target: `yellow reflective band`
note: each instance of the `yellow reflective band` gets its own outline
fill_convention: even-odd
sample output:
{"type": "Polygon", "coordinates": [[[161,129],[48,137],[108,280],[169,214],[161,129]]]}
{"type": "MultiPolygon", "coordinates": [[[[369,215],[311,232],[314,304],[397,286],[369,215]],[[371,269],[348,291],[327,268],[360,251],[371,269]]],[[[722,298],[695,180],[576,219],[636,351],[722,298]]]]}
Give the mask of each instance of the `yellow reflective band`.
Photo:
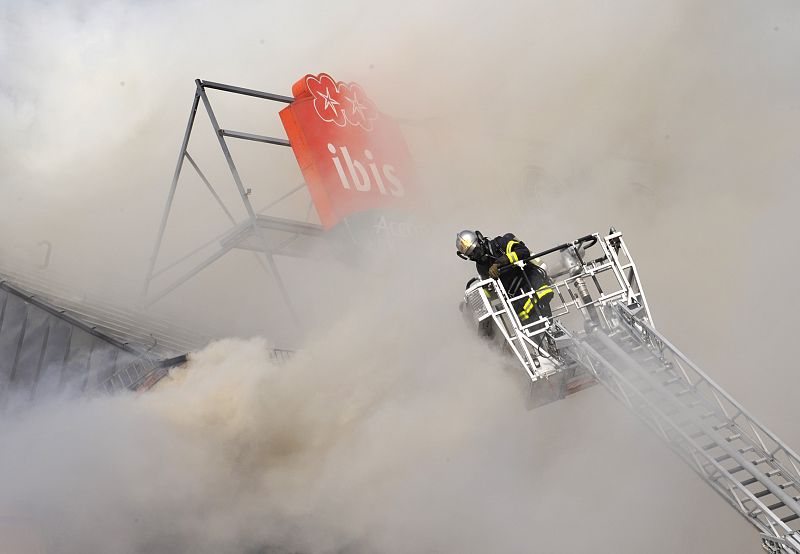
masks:
{"type": "Polygon", "coordinates": [[[512,241],[507,242],[506,250],[506,254],[508,258],[511,263],[515,263],[519,261],[518,255],[514,252],[511,251],[514,245],[519,243],[519,241],[512,241]]]}
{"type": "Polygon", "coordinates": [[[536,293],[537,297],[541,299],[542,298],[550,294],[554,293],[553,289],[548,285],[543,285],[543,286],[538,289],[537,289],[536,293]]]}
{"type": "Polygon", "coordinates": [[[550,285],[543,285],[535,292],[535,297],[529,298],[527,300],[523,306],[523,309],[519,313],[520,320],[524,320],[529,319],[529,313],[533,310],[535,303],[540,299],[550,294],[553,294],[554,292],[550,285]]]}
{"type": "Polygon", "coordinates": [[[523,308],[522,312],[519,313],[527,315],[533,309],[534,305],[533,301],[529,298],[523,306],[523,308]]]}

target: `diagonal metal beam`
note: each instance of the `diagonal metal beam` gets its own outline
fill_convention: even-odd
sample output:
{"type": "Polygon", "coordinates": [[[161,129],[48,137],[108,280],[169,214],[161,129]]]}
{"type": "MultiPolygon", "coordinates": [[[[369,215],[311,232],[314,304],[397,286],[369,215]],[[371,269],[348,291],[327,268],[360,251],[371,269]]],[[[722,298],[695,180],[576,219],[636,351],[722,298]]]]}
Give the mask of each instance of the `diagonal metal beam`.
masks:
{"type": "Polygon", "coordinates": [[[259,237],[267,264],[295,324],[300,328],[300,322],[274,260],[269,249],[266,241],[257,224],[257,218],[229,149],[203,86],[202,80],[197,79],[196,83],[199,96],[203,103],[233,178],[247,212],[253,232],[259,237]]]}
{"type": "Polygon", "coordinates": [[[191,156],[187,150],[185,156],[203,182],[226,215],[229,220],[232,224],[236,225],[236,221],[219,196],[205,175],[191,156]]]}
{"type": "Polygon", "coordinates": [[[142,302],[146,299],[155,266],[162,243],[164,234],[171,209],[187,149],[188,144],[195,119],[200,97],[200,89],[198,85],[193,100],[188,121],[174,173],[166,205],[162,217],[159,230],[152,255],[149,261],[147,274],[141,295],[142,302]]]}

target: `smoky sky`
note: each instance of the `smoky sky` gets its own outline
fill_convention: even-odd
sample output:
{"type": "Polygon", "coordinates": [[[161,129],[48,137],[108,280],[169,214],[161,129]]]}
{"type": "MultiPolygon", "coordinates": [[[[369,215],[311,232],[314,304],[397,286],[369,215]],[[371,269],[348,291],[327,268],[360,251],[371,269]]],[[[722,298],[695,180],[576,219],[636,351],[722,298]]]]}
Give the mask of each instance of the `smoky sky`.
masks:
{"type": "MultiPolygon", "coordinates": [[[[0,264],[38,265],[43,239],[53,243],[51,266],[41,275],[131,306],[142,283],[198,77],[288,95],[293,82],[306,73],[328,72],[337,79],[359,82],[381,109],[400,120],[419,171],[425,234],[395,250],[365,253],[352,265],[280,259],[296,304],[309,318],[308,333],[300,339],[289,334],[279,299],[249,255],[232,253],[152,310],[231,337],[194,356],[188,367],[149,395],[53,402],[0,423],[0,529],[56,552],[245,552],[264,546],[311,552],[520,552],[560,550],[572,552],[742,552],[757,548],[757,534],[598,387],[532,413],[525,411],[505,364],[463,328],[456,306],[471,269],[452,254],[455,231],[475,227],[489,234],[514,232],[536,250],[614,225],[626,233],[660,329],[792,446],[800,443],[794,420],[797,240],[795,231],[800,118],[800,8],[791,1],[563,2],[298,2],[0,2],[0,264]],[[262,345],[290,345],[303,350],[287,367],[272,366],[262,345]]],[[[184,175],[162,253],[176,256],[225,229],[226,223],[196,177],[184,175]]],[[[290,152],[237,144],[233,151],[256,206],[265,204],[303,181],[290,152]]],[[[282,134],[274,108],[213,95],[223,125],[247,132],[282,134]]],[[[202,111],[190,149],[231,206],[237,197],[202,111]]],[[[301,195],[273,213],[303,219],[309,198],[301,195]]]]}

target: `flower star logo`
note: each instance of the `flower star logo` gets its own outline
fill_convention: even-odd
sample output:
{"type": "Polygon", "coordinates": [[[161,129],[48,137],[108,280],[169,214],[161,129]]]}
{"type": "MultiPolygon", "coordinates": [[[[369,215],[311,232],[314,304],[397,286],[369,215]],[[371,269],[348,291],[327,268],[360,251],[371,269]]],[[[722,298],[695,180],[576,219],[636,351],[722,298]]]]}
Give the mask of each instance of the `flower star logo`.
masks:
{"type": "Polygon", "coordinates": [[[359,126],[368,131],[372,130],[374,121],[378,118],[378,112],[376,107],[366,95],[360,85],[353,83],[336,82],[328,75],[324,73],[317,76],[310,75],[306,77],[306,87],[314,99],[314,107],[318,116],[324,121],[336,124],[337,126],[344,127],[348,125],[359,126]]]}
{"type": "Polygon", "coordinates": [[[338,116],[337,108],[334,106],[339,105],[339,102],[332,98],[331,94],[326,87],[324,94],[320,93],[319,97],[324,100],[324,109],[326,112],[329,108],[333,110],[334,116],[338,116]]]}
{"type": "Polygon", "coordinates": [[[358,98],[356,93],[354,91],[353,98],[345,97],[346,100],[351,103],[353,115],[358,114],[359,117],[364,117],[364,111],[366,107],[365,105],[359,102],[358,98]]]}

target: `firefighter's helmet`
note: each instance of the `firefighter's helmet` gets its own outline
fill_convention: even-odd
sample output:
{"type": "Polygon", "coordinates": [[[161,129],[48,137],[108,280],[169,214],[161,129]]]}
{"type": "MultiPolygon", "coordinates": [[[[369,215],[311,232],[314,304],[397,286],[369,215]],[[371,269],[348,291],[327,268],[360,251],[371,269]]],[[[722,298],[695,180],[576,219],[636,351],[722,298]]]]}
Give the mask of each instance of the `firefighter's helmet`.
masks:
{"type": "Polygon", "coordinates": [[[457,234],[456,242],[457,252],[460,257],[471,258],[479,246],[479,237],[477,232],[469,230],[463,230],[457,234]]]}

